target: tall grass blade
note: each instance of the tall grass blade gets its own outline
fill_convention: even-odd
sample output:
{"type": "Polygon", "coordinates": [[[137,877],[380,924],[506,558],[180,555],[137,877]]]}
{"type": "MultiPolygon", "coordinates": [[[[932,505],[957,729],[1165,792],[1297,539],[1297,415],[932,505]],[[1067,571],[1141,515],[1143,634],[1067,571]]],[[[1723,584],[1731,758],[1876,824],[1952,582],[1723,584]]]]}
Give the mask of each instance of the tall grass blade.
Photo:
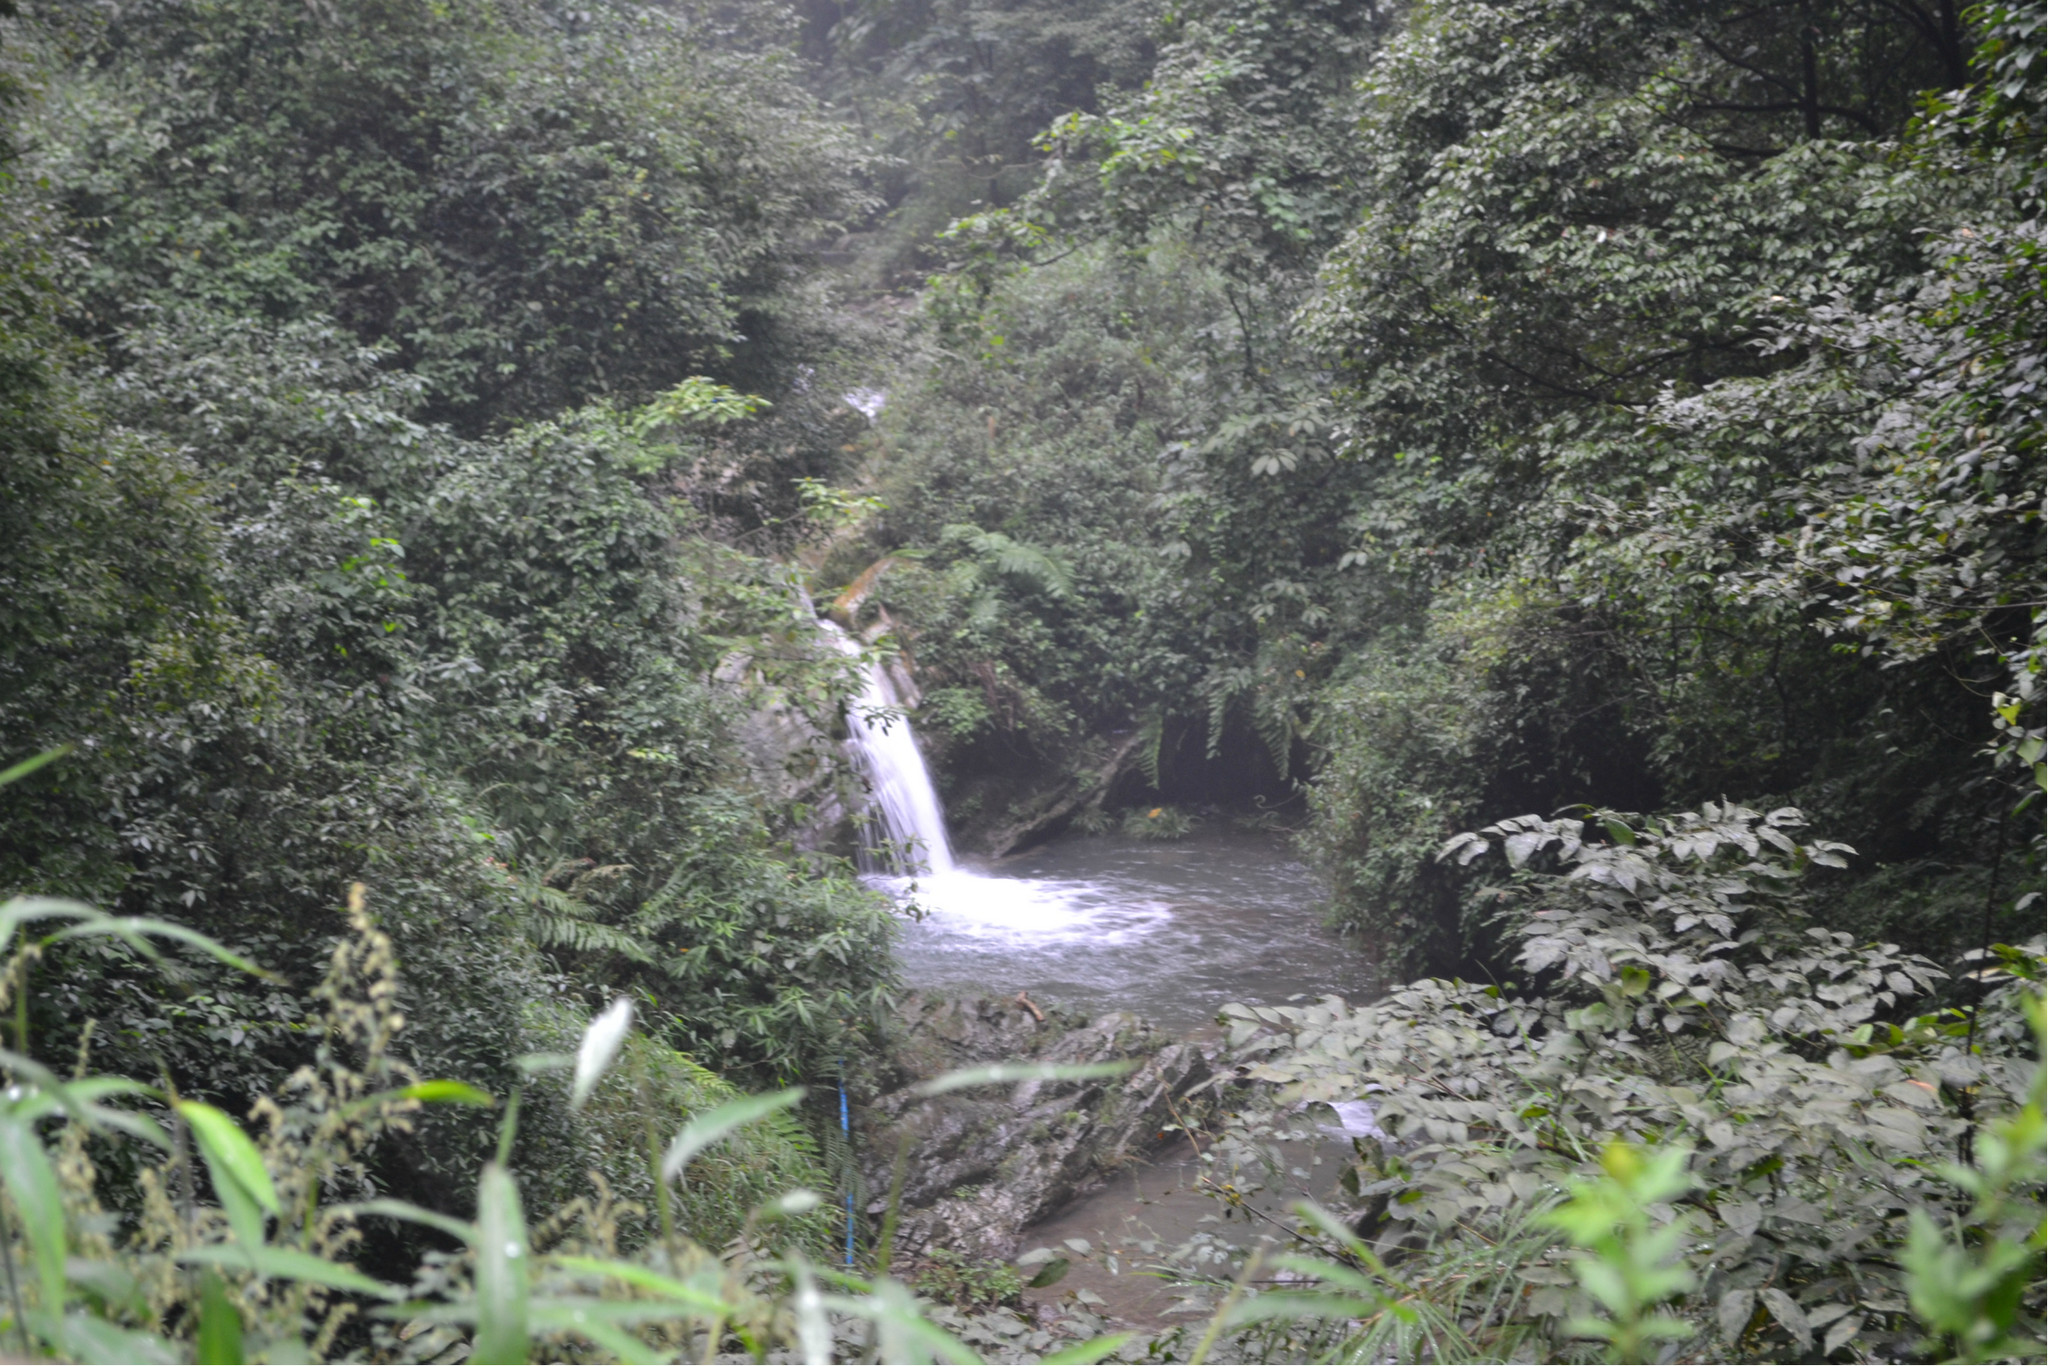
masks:
{"type": "Polygon", "coordinates": [[[51,748],[0,771],[0,788],[28,776],[43,767],[72,752],[74,746],[68,743],[51,748]]]}
{"type": "Polygon", "coordinates": [[[715,1268],[709,1268],[693,1282],[681,1281],[633,1263],[574,1255],[560,1255],[551,1259],[553,1265],[579,1275],[612,1278],[659,1296],[695,1314],[707,1316],[730,1316],[735,1309],[717,1293],[718,1276],[715,1268]]]}
{"type": "Polygon", "coordinates": [[[243,1326],[240,1314],[228,1298],[225,1287],[218,1273],[209,1269],[201,1279],[201,1299],[195,1347],[195,1362],[208,1366],[237,1366],[245,1360],[243,1345],[243,1326]]]}
{"type": "Polygon", "coordinates": [[[0,904],[0,946],[7,944],[20,926],[40,920],[58,918],[77,920],[105,918],[104,913],[82,903],[58,898],[36,897],[17,897],[0,904]]]}
{"type": "Polygon", "coordinates": [[[144,936],[153,936],[184,943],[199,949],[221,962],[251,975],[274,981],[277,976],[207,936],[182,925],[146,917],[109,917],[95,911],[93,918],[52,935],[52,942],[101,935],[117,937],[153,960],[159,956],[144,936]]]}
{"type": "Polygon", "coordinates": [[[356,1215],[376,1214],[433,1228],[473,1246],[479,1242],[479,1231],[475,1225],[393,1198],[381,1198],[340,1207],[337,1211],[356,1215]]]}
{"type": "Polygon", "coordinates": [[[481,1366],[504,1366],[508,1363],[525,1363],[529,1358],[529,1251],[520,1198],[514,1179],[505,1167],[494,1161],[485,1165],[478,1192],[478,1239],[475,1280],[477,1325],[470,1361],[481,1366]]]}
{"type": "Polygon", "coordinates": [[[931,1097],[971,1087],[1033,1081],[1089,1080],[1124,1076],[1138,1065],[1131,1061],[1089,1064],[1031,1064],[1015,1063],[993,1064],[951,1071],[918,1086],[912,1094],[922,1097],[931,1097]]]}
{"type": "Polygon", "coordinates": [[[153,1335],[124,1329],[95,1315],[78,1311],[62,1316],[36,1311],[29,1315],[31,1326],[65,1358],[98,1366],[164,1366],[182,1360],[172,1345],[153,1335]]]}
{"type": "Polygon", "coordinates": [[[565,1327],[581,1336],[625,1366],[654,1366],[674,1360],[674,1354],[658,1352],[622,1328],[595,1320],[579,1319],[565,1327]]]}
{"type": "Polygon", "coordinates": [[[792,1299],[799,1349],[806,1366],[832,1366],[832,1336],[824,1298],[806,1260],[794,1256],[789,1263],[795,1290],[792,1299]]]}
{"type": "Polygon", "coordinates": [[[391,1301],[403,1299],[403,1291],[353,1269],[305,1251],[264,1245],[216,1244],[188,1250],[177,1257],[179,1264],[254,1270],[262,1276],[320,1285],[391,1301]]]}

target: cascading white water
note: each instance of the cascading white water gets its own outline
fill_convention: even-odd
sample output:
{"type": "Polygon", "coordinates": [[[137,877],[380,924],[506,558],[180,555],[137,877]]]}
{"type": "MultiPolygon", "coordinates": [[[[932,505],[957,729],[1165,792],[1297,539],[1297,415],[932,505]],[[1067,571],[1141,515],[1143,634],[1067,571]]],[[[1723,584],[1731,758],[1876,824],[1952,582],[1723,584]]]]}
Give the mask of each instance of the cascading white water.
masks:
{"type": "MultiPolygon", "coordinates": [[[[869,664],[860,696],[848,707],[849,746],[874,795],[870,815],[881,828],[876,832],[879,854],[863,850],[863,865],[871,860],[878,865],[868,871],[945,875],[954,871],[955,861],[944,823],[943,810],[904,709],[904,700],[882,664],[869,664]]],[[[859,654],[859,645],[831,623],[825,623],[839,647],[849,655],[859,654]]]]}

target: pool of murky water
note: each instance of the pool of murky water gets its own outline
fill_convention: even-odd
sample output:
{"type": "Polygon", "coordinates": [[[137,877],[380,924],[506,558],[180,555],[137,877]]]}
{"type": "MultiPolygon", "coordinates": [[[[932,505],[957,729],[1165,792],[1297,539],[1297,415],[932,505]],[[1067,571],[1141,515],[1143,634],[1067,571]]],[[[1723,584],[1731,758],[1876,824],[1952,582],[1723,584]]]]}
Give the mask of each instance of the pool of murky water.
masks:
{"type": "Polygon", "coordinates": [[[1118,836],[1071,836],[988,866],[884,883],[919,916],[906,926],[898,952],[907,986],[938,992],[1027,992],[1040,1003],[1055,1002],[1088,1011],[1129,1010],[1174,1033],[1205,1025],[1229,1001],[1280,1003],[1293,996],[1331,992],[1362,1000],[1374,986],[1373,966],[1365,951],[1323,927],[1320,906],[1325,889],[1278,835],[1225,828],[1200,829],[1180,841],[1141,841],[1118,836]]]}

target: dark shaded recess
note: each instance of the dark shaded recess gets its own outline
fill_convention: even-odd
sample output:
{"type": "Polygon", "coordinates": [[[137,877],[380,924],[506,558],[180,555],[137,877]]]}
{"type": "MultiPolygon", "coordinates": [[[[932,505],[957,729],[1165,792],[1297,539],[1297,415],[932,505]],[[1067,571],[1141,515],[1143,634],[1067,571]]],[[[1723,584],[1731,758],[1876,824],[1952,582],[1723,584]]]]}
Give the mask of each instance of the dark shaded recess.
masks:
{"type": "Polygon", "coordinates": [[[1553,814],[1577,804],[1641,812],[1658,810],[1668,797],[1652,766],[1644,734],[1630,726],[1625,694],[1615,686],[1613,662],[1599,654],[1538,655],[1502,669],[1496,696],[1512,701],[1499,720],[1481,808],[1484,812],[1553,814]]]}
{"type": "MultiPolygon", "coordinates": [[[[1245,721],[1233,719],[1225,728],[1211,756],[1201,724],[1177,727],[1170,723],[1160,753],[1159,784],[1155,790],[1144,771],[1130,768],[1113,784],[1104,804],[1110,809],[1155,804],[1241,808],[1278,805],[1297,797],[1295,781],[1281,774],[1267,745],[1245,721]]],[[[1298,744],[1290,760],[1294,779],[1303,775],[1306,755],[1298,744]]]]}

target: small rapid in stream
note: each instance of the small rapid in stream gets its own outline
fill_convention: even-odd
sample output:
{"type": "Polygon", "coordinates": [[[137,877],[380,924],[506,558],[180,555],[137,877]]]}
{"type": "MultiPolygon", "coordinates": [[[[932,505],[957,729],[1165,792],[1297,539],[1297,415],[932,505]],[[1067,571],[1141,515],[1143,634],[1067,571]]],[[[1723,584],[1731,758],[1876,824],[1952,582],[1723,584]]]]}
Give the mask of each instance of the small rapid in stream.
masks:
{"type": "Polygon", "coordinates": [[[1233,999],[1271,1003],[1332,992],[1361,1000],[1374,980],[1366,954],[1321,925],[1319,883],[1275,834],[1213,825],[1176,842],[1144,841],[1117,836],[1070,836],[980,869],[956,862],[938,798],[906,712],[906,688],[878,663],[848,713],[850,751],[873,792],[864,870],[912,914],[898,949],[907,985],[928,991],[1018,993],[1088,1011],[1129,1010],[1176,1034],[1200,1028],[1233,999]]]}

